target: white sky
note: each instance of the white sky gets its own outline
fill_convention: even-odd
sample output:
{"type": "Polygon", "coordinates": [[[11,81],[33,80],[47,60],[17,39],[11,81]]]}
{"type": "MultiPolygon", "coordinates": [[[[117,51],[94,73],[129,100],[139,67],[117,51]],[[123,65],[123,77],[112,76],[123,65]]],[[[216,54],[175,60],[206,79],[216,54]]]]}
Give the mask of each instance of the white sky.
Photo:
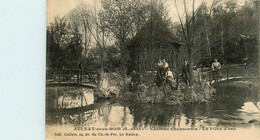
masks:
{"type": "MultiPolygon", "coordinates": [[[[98,10],[100,7],[100,5],[99,0],[47,0],[47,25],[52,22],[54,21],[54,17],[61,17],[65,16],[68,12],[75,8],[78,4],[85,3],[91,7],[92,7],[96,6],[98,10]]],[[[175,7],[174,0],[168,0],[166,4],[167,7],[169,11],[169,16],[173,22],[178,22],[177,13],[175,7]]],[[[195,10],[202,2],[206,2],[207,4],[211,4],[213,0],[195,0],[195,10]]],[[[177,0],[177,3],[181,16],[183,12],[183,5],[182,1],[184,0],[177,0]]],[[[234,0],[237,1],[239,5],[245,4],[244,3],[244,1],[246,0],[234,0]]],[[[186,0],[188,4],[187,7],[191,7],[192,3],[192,1],[190,0],[186,0]]]]}
{"type": "Polygon", "coordinates": [[[65,16],[68,12],[72,10],[78,5],[82,3],[84,3],[89,6],[91,7],[95,7],[94,6],[97,5],[96,7],[100,7],[100,5],[99,0],[47,0],[47,24],[53,22],[55,17],[61,17],[65,16]]]}

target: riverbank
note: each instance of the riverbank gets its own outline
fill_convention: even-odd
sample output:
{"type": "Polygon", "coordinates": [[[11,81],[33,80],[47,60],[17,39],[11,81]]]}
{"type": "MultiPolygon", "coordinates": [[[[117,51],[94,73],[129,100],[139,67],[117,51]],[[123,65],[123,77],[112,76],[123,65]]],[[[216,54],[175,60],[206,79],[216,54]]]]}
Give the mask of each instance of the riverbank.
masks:
{"type": "Polygon", "coordinates": [[[159,103],[170,105],[179,105],[185,102],[189,102],[193,103],[198,102],[205,102],[211,98],[215,92],[214,88],[208,85],[204,85],[204,87],[203,87],[196,85],[192,87],[187,86],[185,85],[181,85],[179,90],[173,90],[167,85],[160,87],[149,87],[143,84],[138,86],[138,88],[136,92],[128,92],[122,93],[119,95],[119,99],[127,102],[128,101],[134,102],[149,103],[154,103],[161,104],[159,103]]]}
{"type": "Polygon", "coordinates": [[[179,83],[178,89],[177,90],[173,90],[168,84],[163,85],[160,87],[154,86],[156,85],[148,86],[150,84],[144,83],[138,85],[136,90],[131,92],[129,87],[130,83],[130,78],[126,78],[125,80],[119,75],[115,73],[105,74],[102,84],[104,85],[98,89],[94,90],[99,93],[97,94],[99,95],[103,95],[99,98],[104,98],[109,97],[113,94],[119,100],[126,102],[133,102],[157,104],[178,105],[182,104],[184,102],[189,102],[193,103],[198,102],[205,102],[209,100],[213,95],[216,91],[213,87],[209,85],[205,82],[195,79],[194,85],[190,87],[183,83],[179,83]]]}
{"type": "MultiPolygon", "coordinates": [[[[131,102],[142,103],[155,104],[178,105],[185,103],[200,103],[209,101],[216,92],[217,86],[222,85],[228,85],[234,87],[243,87],[252,90],[259,91],[259,87],[260,83],[258,79],[243,79],[245,80],[237,79],[233,79],[229,81],[219,83],[212,86],[202,82],[197,82],[193,87],[189,87],[181,83],[178,90],[172,90],[169,85],[165,85],[160,87],[154,86],[148,86],[144,84],[139,85],[135,92],[124,91],[123,84],[123,80],[118,80],[117,76],[113,75],[114,79],[105,84],[107,84],[107,89],[97,88],[92,89],[88,88],[76,87],[65,87],[61,86],[55,87],[47,87],[46,92],[46,99],[48,102],[46,103],[47,109],[59,109],[79,107],[85,106],[92,103],[107,100],[112,98],[119,101],[124,102],[131,102]]],[[[258,101],[260,98],[260,92],[256,98],[258,101]]],[[[125,88],[128,90],[128,87],[125,88]]],[[[107,75],[107,77],[111,77],[107,75]]],[[[108,80],[108,78],[104,81],[108,80]]]]}

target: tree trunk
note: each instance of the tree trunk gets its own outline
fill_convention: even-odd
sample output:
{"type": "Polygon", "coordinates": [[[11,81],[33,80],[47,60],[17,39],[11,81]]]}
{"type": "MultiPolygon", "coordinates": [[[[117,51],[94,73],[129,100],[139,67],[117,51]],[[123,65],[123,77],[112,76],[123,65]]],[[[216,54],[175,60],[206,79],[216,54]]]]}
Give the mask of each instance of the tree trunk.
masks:
{"type": "Polygon", "coordinates": [[[192,51],[191,46],[188,46],[188,55],[189,69],[189,86],[192,86],[193,84],[193,62],[192,59],[193,61],[192,56],[192,51]]]}
{"type": "Polygon", "coordinates": [[[207,23],[207,19],[205,17],[205,26],[206,36],[206,40],[208,49],[208,53],[210,60],[212,58],[211,54],[211,50],[209,36],[207,23]]]}
{"type": "Polygon", "coordinates": [[[221,48],[222,56],[224,56],[224,27],[222,26],[224,26],[222,21],[221,26],[221,48]]]}

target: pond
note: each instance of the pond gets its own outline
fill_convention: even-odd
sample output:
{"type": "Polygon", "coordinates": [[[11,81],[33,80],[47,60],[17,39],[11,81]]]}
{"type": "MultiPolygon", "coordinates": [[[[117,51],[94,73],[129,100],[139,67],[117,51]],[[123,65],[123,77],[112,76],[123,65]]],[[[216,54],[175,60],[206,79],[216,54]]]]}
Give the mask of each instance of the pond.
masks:
{"type": "Polygon", "coordinates": [[[93,102],[93,92],[84,93],[88,99],[89,106],[93,106],[91,108],[83,110],[76,110],[63,113],[64,112],[56,113],[47,113],[46,118],[46,125],[53,126],[51,125],[68,126],[88,126],[111,127],[150,128],[164,128],[168,127],[175,128],[185,128],[208,127],[228,127],[249,128],[253,127],[260,128],[260,111],[256,104],[260,100],[259,89],[241,85],[241,84],[224,83],[215,86],[216,90],[216,94],[209,102],[193,104],[187,103],[182,105],[174,106],[155,104],[141,104],[134,102],[130,103],[113,100],[106,100],[99,102],[93,102]]]}

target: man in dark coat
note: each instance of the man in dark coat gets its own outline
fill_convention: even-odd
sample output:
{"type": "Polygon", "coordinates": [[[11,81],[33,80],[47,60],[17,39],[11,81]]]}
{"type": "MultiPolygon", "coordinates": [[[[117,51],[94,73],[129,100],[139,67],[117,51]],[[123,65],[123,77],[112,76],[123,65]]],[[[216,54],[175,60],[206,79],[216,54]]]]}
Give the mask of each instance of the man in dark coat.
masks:
{"type": "Polygon", "coordinates": [[[137,86],[141,84],[142,82],[142,76],[138,73],[135,71],[132,72],[131,83],[132,87],[132,91],[136,91],[137,90],[137,86]]]}
{"type": "Polygon", "coordinates": [[[189,84],[189,65],[187,61],[188,60],[185,60],[183,65],[182,76],[184,81],[188,86],[189,84]]]}

